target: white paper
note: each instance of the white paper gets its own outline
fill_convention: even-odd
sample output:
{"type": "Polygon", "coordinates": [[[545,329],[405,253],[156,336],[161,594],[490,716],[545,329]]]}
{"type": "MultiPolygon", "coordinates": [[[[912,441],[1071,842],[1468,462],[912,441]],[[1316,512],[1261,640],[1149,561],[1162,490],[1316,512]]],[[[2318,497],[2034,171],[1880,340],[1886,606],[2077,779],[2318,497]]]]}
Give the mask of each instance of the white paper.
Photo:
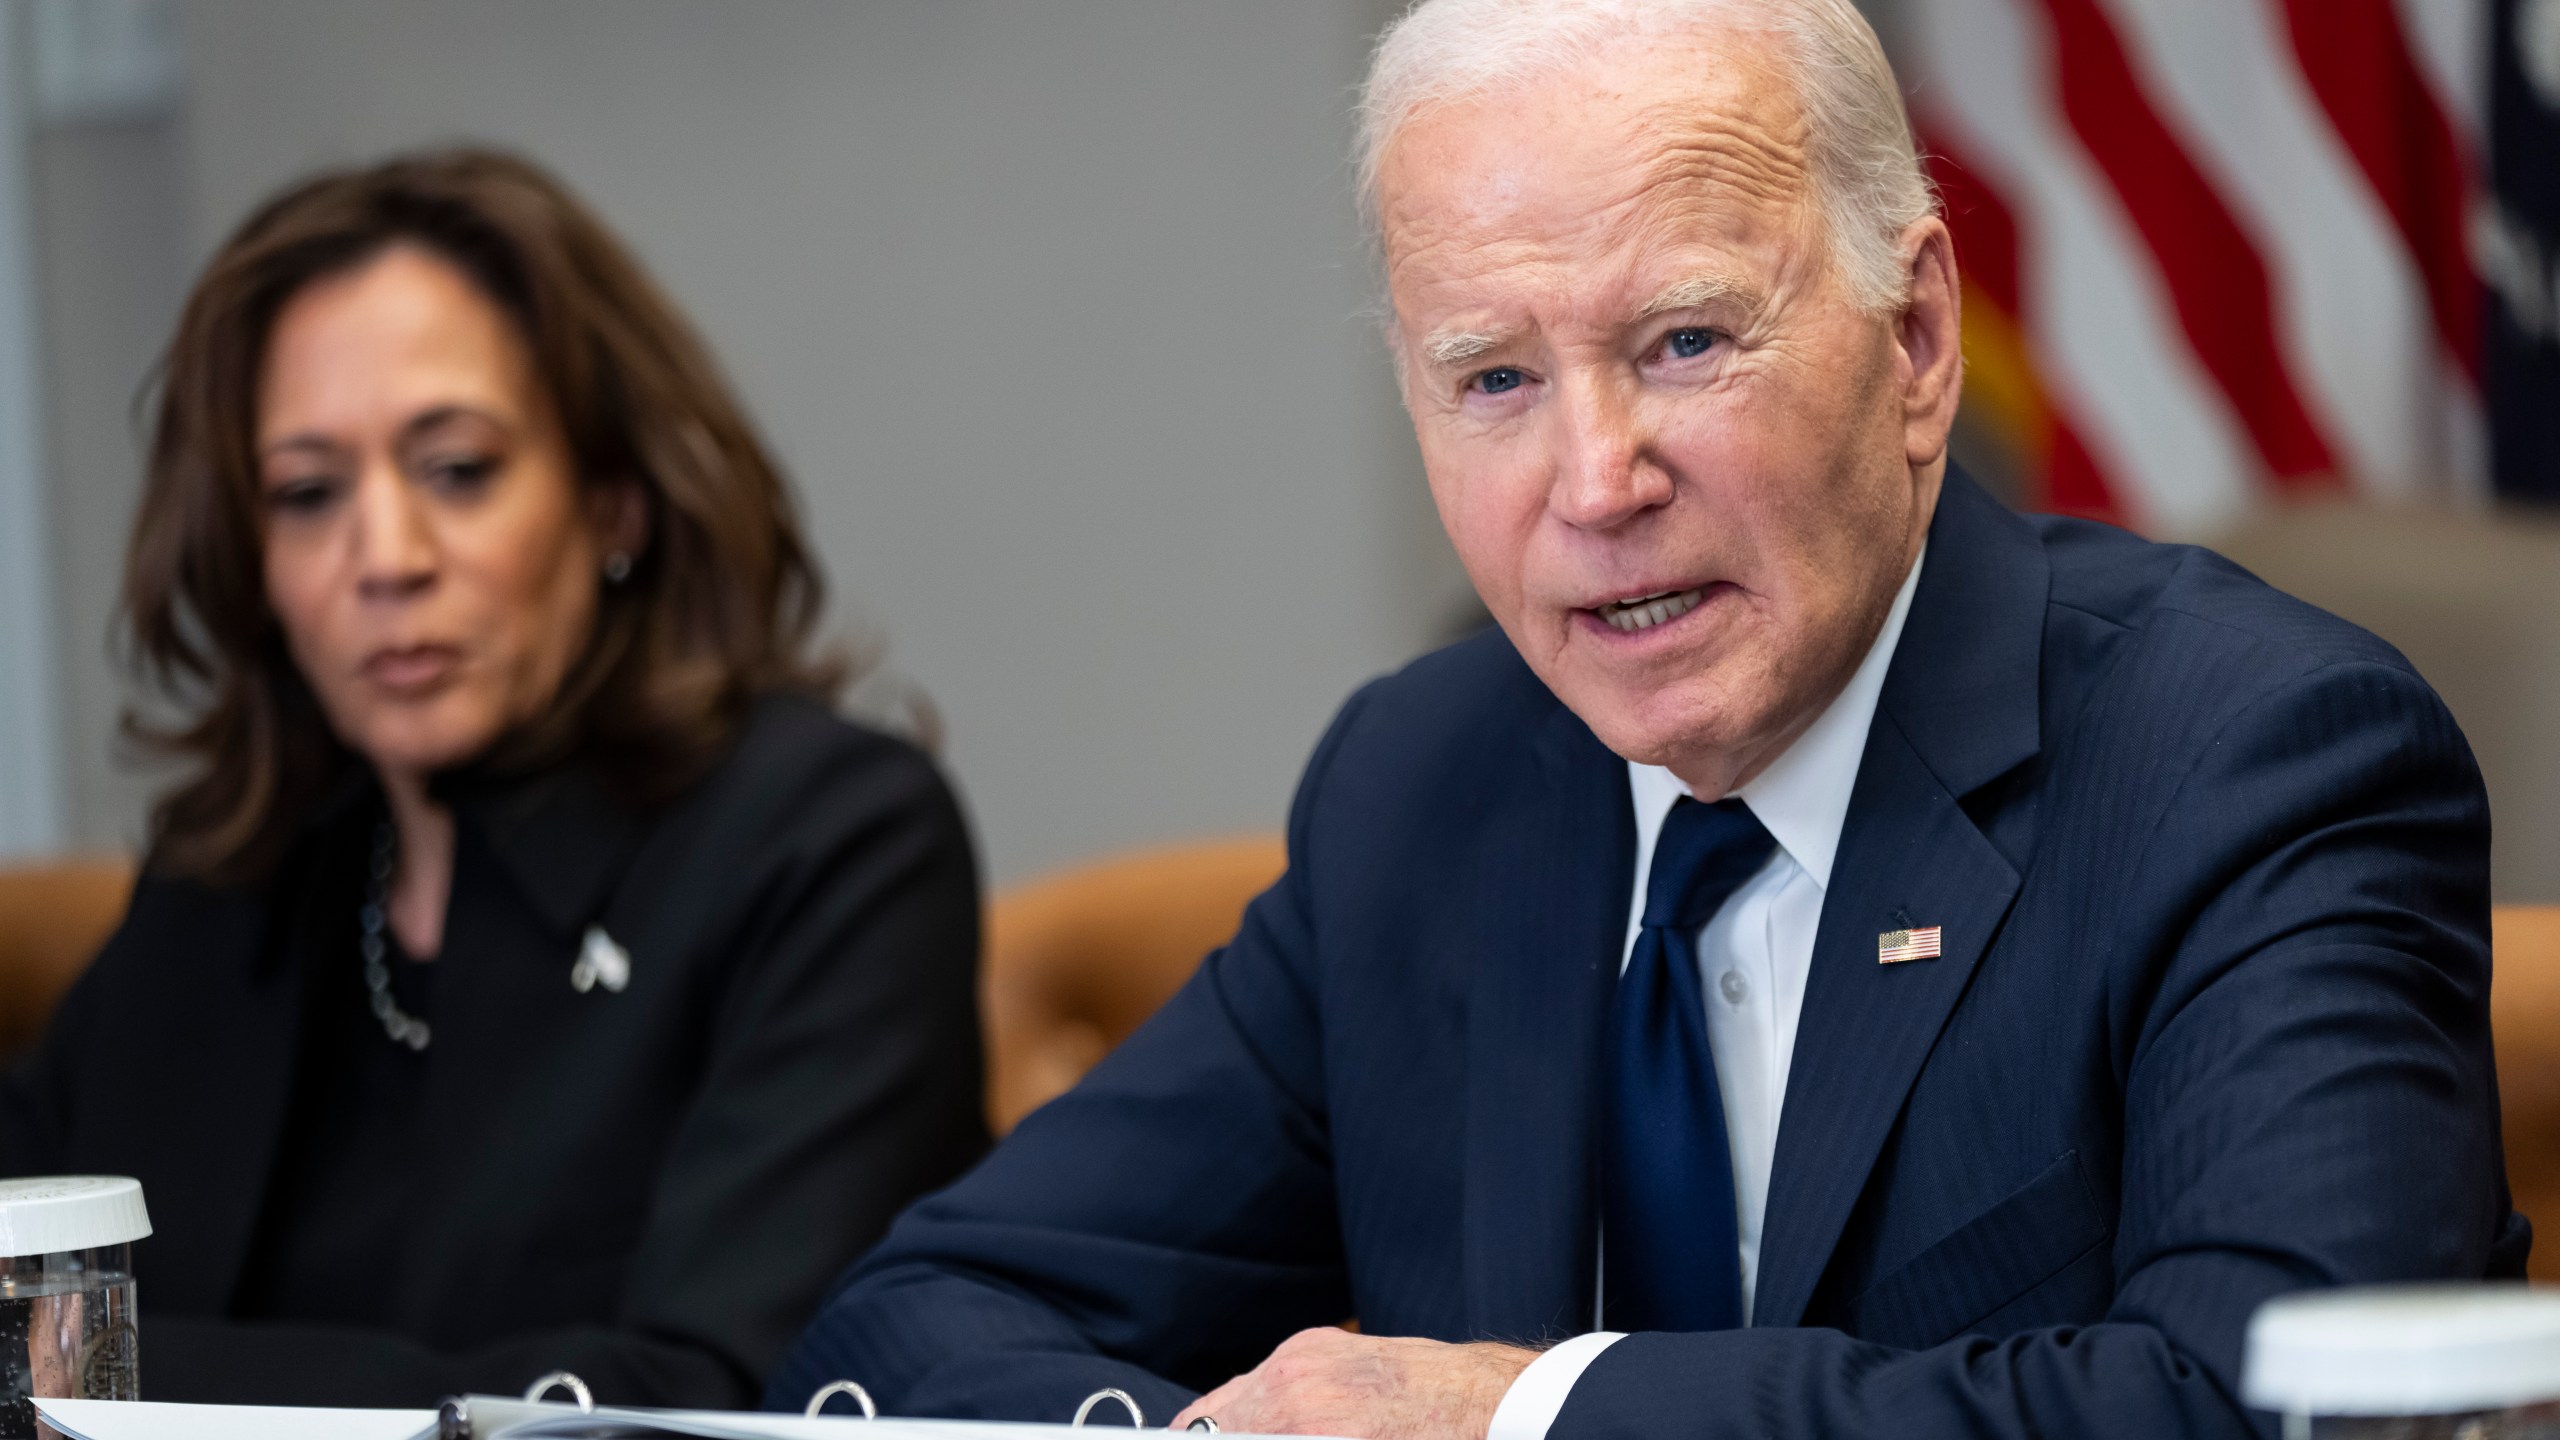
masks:
{"type": "MultiPolygon", "coordinates": [[[[884,1417],[873,1421],[848,1413],[809,1418],[781,1413],[633,1410],[600,1407],[589,1417],[564,1406],[544,1405],[542,1417],[501,1422],[495,1433],[501,1437],[519,1435],[575,1440],[590,1422],[613,1422],[617,1434],[629,1434],[640,1425],[657,1424],[669,1436],[707,1436],[722,1440],[916,1440],[1098,1440],[1098,1436],[1130,1433],[1111,1426],[1082,1431],[1065,1425],[994,1421],[965,1421],[884,1417]]],[[[1283,1437],[1234,1434],[1223,1440],[1321,1440],[1325,1437],[1283,1437]]]]}
{"type": "MultiPolygon", "coordinates": [[[[976,1420],[952,1420],[888,1417],[870,1421],[849,1413],[810,1418],[787,1414],[692,1411],[636,1411],[599,1407],[596,1416],[637,1421],[653,1420],[700,1427],[700,1433],[757,1440],[839,1440],[857,1436],[867,1440],[1099,1440],[1103,1436],[1133,1434],[1124,1427],[1100,1426],[1082,1430],[1061,1424],[976,1420]]],[[[560,1406],[565,1413],[557,1421],[541,1422],[544,1429],[563,1436],[573,1434],[578,1415],[560,1406]]],[[[1230,1432],[1221,1440],[1335,1440],[1339,1437],[1257,1435],[1230,1432]]]]}
{"type": "MultiPolygon", "coordinates": [[[[223,1406],[39,1398],[33,1402],[46,1420],[71,1440],[423,1440],[434,1433],[436,1411],[223,1406]]],[[[524,1407],[542,1414],[523,1425],[535,1434],[576,1436],[585,1422],[619,1419],[667,1423],[668,1431],[767,1440],[832,1440],[856,1434],[871,1440],[1086,1440],[1121,1430],[1079,1431],[1066,1426],[1009,1422],[890,1419],[866,1421],[857,1416],[805,1417],[756,1413],[601,1410],[590,1418],[563,1404],[524,1407]]],[[[1320,1440],[1324,1437],[1260,1437],[1237,1434],[1224,1440],[1320,1440]]]]}
{"type": "Polygon", "coordinates": [[[432,1431],[437,1417],[433,1410],[364,1410],[287,1407],[233,1407],[151,1402],[36,1398],[32,1403],[48,1423],[74,1440],[413,1440],[432,1431]]]}

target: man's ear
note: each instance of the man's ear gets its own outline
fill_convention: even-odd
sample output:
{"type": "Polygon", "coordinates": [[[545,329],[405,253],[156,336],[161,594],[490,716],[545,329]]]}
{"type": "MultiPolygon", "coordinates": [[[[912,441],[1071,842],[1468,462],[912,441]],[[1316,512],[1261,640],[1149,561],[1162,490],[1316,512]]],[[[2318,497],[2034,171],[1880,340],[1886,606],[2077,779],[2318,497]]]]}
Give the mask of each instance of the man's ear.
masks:
{"type": "Polygon", "coordinates": [[[593,488],[587,500],[589,522],[596,537],[599,552],[607,557],[618,554],[634,561],[644,554],[650,540],[651,519],[646,488],[638,481],[618,478],[593,488]]]}
{"type": "Polygon", "coordinates": [[[1951,236],[1943,220],[1933,216],[1918,221],[1903,233],[1903,251],[1908,258],[1908,298],[1895,323],[1895,341],[1899,351],[1907,463],[1917,467],[1933,463],[1944,455],[1961,394],[1962,372],[1960,291],[1951,236]]]}

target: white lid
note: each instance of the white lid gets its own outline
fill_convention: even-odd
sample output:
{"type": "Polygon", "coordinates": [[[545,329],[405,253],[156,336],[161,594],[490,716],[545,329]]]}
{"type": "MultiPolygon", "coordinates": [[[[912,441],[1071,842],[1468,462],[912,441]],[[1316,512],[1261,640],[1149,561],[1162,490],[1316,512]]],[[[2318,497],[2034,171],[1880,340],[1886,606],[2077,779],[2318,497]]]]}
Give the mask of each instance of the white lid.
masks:
{"type": "Polygon", "coordinates": [[[140,1239],[152,1234],[139,1181],[125,1177],[69,1176],[0,1180],[0,1257],[24,1257],[113,1245],[140,1239]]]}
{"type": "Polygon", "coordinates": [[[2368,1287],[2297,1294],[2266,1302],[2250,1322],[2242,1383],[2244,1401],[2258,1409],[2327,1416],[2411,1416],[2452,1414],[2560,1399],[2560,1289],[2511,1284],[2477,1283],[2368,1287]]]}

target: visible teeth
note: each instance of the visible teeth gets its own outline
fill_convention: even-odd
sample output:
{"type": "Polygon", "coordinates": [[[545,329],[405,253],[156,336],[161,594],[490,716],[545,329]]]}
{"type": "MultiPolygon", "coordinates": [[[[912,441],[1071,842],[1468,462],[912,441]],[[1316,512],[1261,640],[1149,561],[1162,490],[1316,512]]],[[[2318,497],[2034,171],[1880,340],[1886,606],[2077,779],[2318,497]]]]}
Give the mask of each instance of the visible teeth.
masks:
{"type": "Polygon", "coordinates": [[[1697,607],[1703,600],[1703,588],[1619,602],[1602,607],[1599,612],[1613,628],[1630,633],[1653,627],[1685,614],[1697,607]]]}

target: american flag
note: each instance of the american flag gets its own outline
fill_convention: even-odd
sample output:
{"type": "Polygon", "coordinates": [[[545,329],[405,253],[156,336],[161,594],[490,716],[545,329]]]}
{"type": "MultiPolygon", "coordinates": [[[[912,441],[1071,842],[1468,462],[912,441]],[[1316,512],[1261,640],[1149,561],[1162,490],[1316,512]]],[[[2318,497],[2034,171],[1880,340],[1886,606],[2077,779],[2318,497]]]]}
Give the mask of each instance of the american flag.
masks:
{"type": "Polygon", "coordinates": [[[2485,494],[2491,469],[2484,328],[2504,292],[2484,289],[2473,265],[2483,228],[2499,215],[2483,179],[2491,28],[2555,0],[1903,0],[1886,8],[1922,144],[1947,202],[1964,286],[1968,442],[1999,452],[2031,506],[2096,515],[2159,533],[2211,536],[2270,493],[2350,490],[2388,502],[2485,494]]]}
{"type": "Polygon", "coordinates": [[[1924,928],[1895,930],[1880,933],[1878,959],[1881,965],[1913,960],[1940,958],[1940,927],[1932,926],[1924,928]]]}

